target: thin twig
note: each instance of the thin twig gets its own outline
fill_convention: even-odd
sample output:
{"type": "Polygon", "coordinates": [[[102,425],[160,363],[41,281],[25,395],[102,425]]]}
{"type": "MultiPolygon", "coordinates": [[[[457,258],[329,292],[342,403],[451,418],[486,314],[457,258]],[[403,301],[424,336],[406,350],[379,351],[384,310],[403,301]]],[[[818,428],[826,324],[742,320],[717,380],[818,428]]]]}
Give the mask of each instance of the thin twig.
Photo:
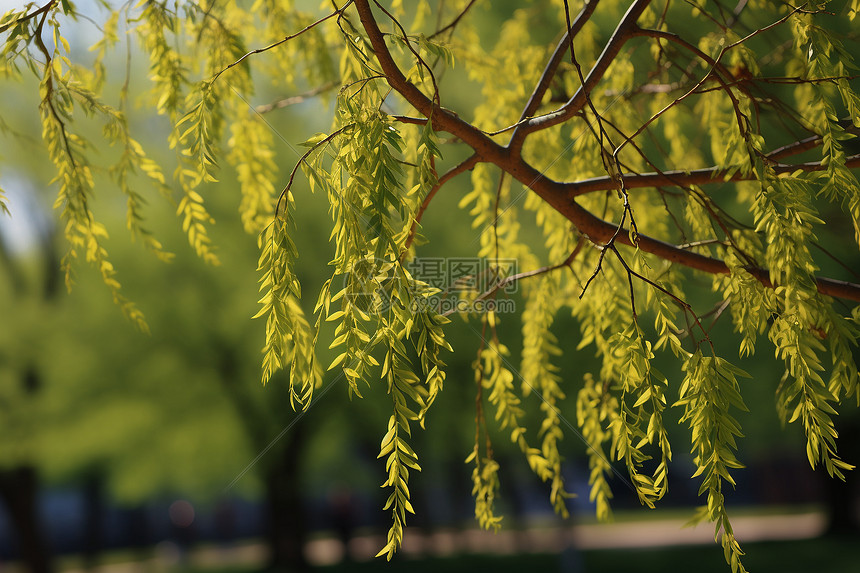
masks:
{"type": "Polygon", "coordinates": [[[351,4],[353,0],[348,0],[344,6],[306,26],[306,27],[293,34],[287,36],[282,39],[263,48],[259,48],[246,53],[237,60],[217,72],[209,81],[211,83],[215,82],[223,73],[240,64],[246,59],[251,56],[268,51],[301,35],[333,17],[338,16],[351,4]]]}
{"type": "Polygon", "coordinates": [[[442,28],[438,30],[428,37],[428,39],[432,39],[454,28],[458,25],[461,20],[468,12],[476,2],[478,0],[470,0],[469,4],[456,16],[452,22],[442,28]]]}
{"type": "Polygon", "coordinates": [[[557,45],[532,93],[521,114],[520,120],[515,126],[532,116],[538,108],[557,71],[558,67],[561,63],[568,48],[568,45],[572,45],[573,38],[577,35],[596,9],[599,0],[589,0],[583,7],[572,24],[568,25],[566,31],[557,45]]]}
{"type": "MultiPolygon", "coordinates": [[[[564,261],[555,265],[546,266],[508,276],[494,284],[492,288],[482,293],[473,301],[476,303],[495,295],[500,290],[515,282],[545,274],[564,268],[571,268],[572,263],[578,255],[585,244],[585,239],[581,236],[573,250],[564,261]]],[[[443,316],[448,316],[458,310],[452,309],[443,313],[443,316]]]]}
{"type": "Polygon", "coordinates": [[[57,4],[57,0],[50,0],[47,4],[28,14],[26,14],[13,21],[6,24],[0,27],[0,33],[4,33],[9,29],[47,12],[57,4]]]}
{"type": "Polygon", "coordinates": [[[271,103],[262,105],[256,106],[255,111],[259,114],[264,114],[279,109],[301,103],[309,99],[326,92],[340,85],[340,80],[335,80],[297,95],[281,99],[271,103]]]}
{"type": "Polygon", "coordinates": [[[274,212],[274,217],[277,218],[281,202],[290,190],[294,181],[294,178],[301,164],[314,152],[321,146],[327,144],[346,130],[355,126],[355,123],[350,123],[333,132],[315,144],[306,152],[299,159],[291,172],[288,182],[280,194],[274,212]]]}
{"type": "Polygon", "coordinates": [[[418,226],[426,210],[433,199],[442,186],[455,176],[472,169],[479,161],[478,155],[471,155],[470,157],[450,169],[440,177],[430,190],[422,202],[410,227],[409,235],[404,244],[403,251],[400,258],[402,259],[408,251],[414,240],[418,226]]]}

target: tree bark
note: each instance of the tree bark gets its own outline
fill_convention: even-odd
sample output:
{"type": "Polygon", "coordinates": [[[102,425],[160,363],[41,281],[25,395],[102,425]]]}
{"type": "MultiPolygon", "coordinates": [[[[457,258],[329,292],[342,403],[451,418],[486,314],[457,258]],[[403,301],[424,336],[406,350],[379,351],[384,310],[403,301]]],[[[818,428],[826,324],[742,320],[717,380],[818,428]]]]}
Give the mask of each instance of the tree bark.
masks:
{"type": "MultiPolygon", "coordinates": [[[[52,556],[38,511],[38,472],[32,462],[23,461],[20,466],[0,471],[0,495],[8,510],[13,526],[17,533],[21,559],[32,573],[51,573],[53,569],[52,556]]],[[[54,301],[59,291],[59,262],[53,242],[53,229],[42,234],[40,244],[43,252],[44,278],[40,286],[43,302],[47,305],[54,301]]],[[[15,299],[21,300],[27,296],[29,284],[18,260],[11,255],[5,243],[0,239],[0,260],[8,270],[15,299]]],[[[42,381],[37,364],[30,364],[21,371],[20,382],[25,395],[29,399],[41,391],[42,381]]]]}
{"type": "Polygon", "coordinates": [[[238,359],[233,346],[227,341],[217,339],[213,342],[218,348],[220,380],[225,390],[233,399],[233,403],[251,442],[258,451],[267,453],[261,461],[262,475],[265,483],[266,517],[266,530],[265,537],[269,553],[268,564],[271,571],[304,571],[309,568],[304,555],[304,546],[307,540],[306,515],[301,496],[301,459],[306,441],[306,422],[299,420],[280,438],[273,436],[273,429],[277,427],[281,412],[289,411],[289,397],[275,388],[270,388],[266,391],[272,393],[267,402],[258,401],[248,390],[243,379],[239,374],[238,359]]]}
{"type": "Polygon", "coordinates": [[[99,473],[94,472],[86,477],[83,489],[85,507],[83,539],[83,551],[84,565],[86,569],[94,569],[98,564],[99,558],[103,548],[104,529],[103,524],[104,502],[103,489],[104,491],[103,476],[99,473]]]}
{"type": "Polygon", "coordinates": [[[41,527],[38,510],[38,479],[36,469],[28,464],[0,472],[0,496],[5,504],[17,535],[20,558],[31,573],[53,573],[53,567],[50,552],[45,534],[41,527]]]}
{"type": "MultiPolygon", "coordinates": [[[[825,501],[827,507],[828,521],[826,532],[828,535],[855,536],[860,532],[860,515],[858,515],[858,495],[860,495],[860,481],[856,469],[845,473],[845,481],[829,477],[822,471],[824,481],[825,501]]],[[[856,417],[849,419],[841,419],[837,421],[837,429],[839,434],[840,454],[851,463],[856,464],[860,461],[860,444],[858,440],[860,436],[860,421],[856,417]]]]}
{"type": "Polygon", "coordinates": [[[269,568],[274,571],[308,571],[308,564],[303,551],[307,540],[307,516],[301,495],[300,470],[301,456],[306,442],[305,435],[305,422],[299,422],[284,437],[285,443],[274,452],[278,457],[271,462],[266,473],[267,529],[266,537],[269,548],[269,568]]]}

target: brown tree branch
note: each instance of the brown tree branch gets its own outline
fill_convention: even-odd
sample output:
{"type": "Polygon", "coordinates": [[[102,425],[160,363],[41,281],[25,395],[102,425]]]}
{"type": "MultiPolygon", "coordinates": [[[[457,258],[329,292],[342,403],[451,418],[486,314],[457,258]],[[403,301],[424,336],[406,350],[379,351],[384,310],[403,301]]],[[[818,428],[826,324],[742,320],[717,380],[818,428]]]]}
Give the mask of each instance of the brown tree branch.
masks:
{"type": "Polygon", "coordinates": [[[46,4],[34,11],[24,15],[0,27],[0,33],[4,33],[11,28],[28,21],[42,14],[47,12],[54,7],[58,0],[50,0],[46,4]]]}
{"type": "Polygon", "coordinates": [[[477,156],[473,154],[462,162],[455,166],[438,178],[437,182],[432,187],[422,202],[411,225],[408,237],[404,244],[403,255],[408,251],[415,237],[417,231],[417,227],[430,203],[444,184],[454,177],[473,168],[479,162],[477,156]]]}
{"type": "Polygon", "coordinates": [[[789,157],[817,147],[821,143],[822,139],[818,134],[780,147],[767,154],[767,157],[772,160],[778,160],[785,157],[789,157]]]}
{"type": "Polygon", "coordinates": [[[383,34],[379,28],[371,10],[368,0],[356,0],[354,4],[372,47],[389,84],[419,112],[426,117],[431,118],[435,131],[446,131],[460,138],[482,157],[486,154],[498,156],[502,149],[499,145],[476,128],[458,117],[455,113],[436,104],[416,86],[406,78],[393,59],[385,43],[383,34]]]}
{"type": "MultiPolygon", "coordinates": [[[[499,145],[478,129],[448,110],[437,105],[417,87],[406,79],[393,60],[367,0],[355,0],[354,4],[388,83],[420,113],[431,119],[434,129],[454,134],[474,150],[479,159],[495,164],[534,192],[570,221],[578,230],[596,244],[605,245],[617,234],[616,241],[631,246],[632,242],[626,229],[618,230],[618,225],[603,220],[582,207],[572,197],[588,183],[594,185],[595,181],[571,183],[560,183],[546,177],[520,156],[499,145]]],[[[638,234],[636,246],[641,250],[673,263],[712,274],[726,274],[731,271],[724,261],[686,250],[652,237],[638,234]]],[[[596,84],[623,43],[635,28],[637,18],[648,4],[647,0],[637,0],[630,8],[586,80],[596,84]]],[[[575,114],[571,109],[585,105],[585,92],[581,89],[561,110],[523,124],[524,134],[565,121],[575,114]]],[[[860,302],[860,284],[819,277],[816,281],[818,290],[823,294],[860,302]]],[[[654,186],[660,178],[665,185],[676,185],[675,181],[667,179],[667,174],[683,182],[681,178],[686,176],[688,185],[694,176],[683,171],[659,174],[646,174],[625,179],[625,183],[642,181],[642,177],[650,178],[650,182],[636,186],[654,186]]],[[[765,286],[772,287],[768,271],[759,267],[750,266],[745,269],[765,286]]],[[[723,170],[712,169],[695,172],[701,183],[711,182],[716,174],[723,170]]],[[[804,164],[800,166],[784,166],[785,171],[805,167],[810,170],[821,169],[820,164],[804,164]]],[[[860,164],[860,155],[850,158],[860,164]]]]}
{"type": "MultiPolygon", "coordinates": [[[[687,187],[694,185],[721,183],[728,181],[747,181],[755,179],[755,175],[751,173],[733,172],[729,169],[713,167],[689,171],[669,171],[622,175],[627,189],[638,188],[668,186],[687,187]]],[[[592,192],[614,190],[617,186],[615,180],[608,176],[601,176],[568,183],[560,183],[565,189],[568,197],[572,198],[592,192]]],[[[808,162],[794,165],[784,164],[773,165],[773,170],[777,174],[791,173],[798,170],[808,172],[826,170],[826,166],[819,162],[808,162]]],[[[846,167],[851,168],[860,168],[860,154],[846,157],[846,167]]],[[[786,148],[780,148],[775,151],[780,151],[786,148]]]]}
{"type": "Polygon", "coordinates": [[[566,30],[551,56],[520,117],[520,121],[527,119],[536,112],[556,72],[564,57],[572,38],[576,36],[591,16],[596,8],[599,0],[588,0],[571,25],[570,30],[566,30]]]}
{"type": "Polygon", "coordinates": [[[592,91],[600,81],[622,47],[638,28],[636,22],[652,0],[635,0],[621,20],[605,47],[587,76],[585,81],[567,103],[554,112],[528,120],[517,127],[511,139],[510,148],[516,151],[520,149],[524,140],[529,133],[550,127],[566,121],[578,113],[586,104],[586,95],[592,91]]]}
{"type": "MultiPolygon", "coordinates": [[[[767,158],[775,160],[795,155],[816,147],[821,144],[823,138],[819,135],[814,135],[785,145],[768,153],[767,158]]],[[[855,127],[851,119],[843,119],[836,122],[840,128],[860,139],[860,128],[855,127]]]]}

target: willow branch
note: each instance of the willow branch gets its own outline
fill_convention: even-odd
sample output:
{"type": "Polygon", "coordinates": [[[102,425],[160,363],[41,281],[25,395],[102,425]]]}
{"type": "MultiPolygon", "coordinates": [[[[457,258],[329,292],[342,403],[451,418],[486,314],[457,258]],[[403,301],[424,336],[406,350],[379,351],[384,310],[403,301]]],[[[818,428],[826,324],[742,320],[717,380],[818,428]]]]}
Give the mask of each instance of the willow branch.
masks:
{"type": "Polygon", "coordinates": [[[515,150],[519,149],[528,134],[543,129],[562,123],[576,115],[586,104],[586,95],[592,91],[604,76],[606,71],[619,53],[622,47],[638,28],[636,23],[639,17],[652,0],[635,0],[621,20],[605,47],[587,76],[584,82],[570,100],[557,110],[548,114],[531,119],[521,124],[514,133],[511,140],[510,147],[515,150]]]}
{"type": "Polygon", "coordinates": [[[443,185],[456,176],[473,168],[479,161],[477,155],[472,155],[462,162],[455,166],[438,178],[437,182],[434,184],[422,202],[411,225],[409,234],[404,244],[403,251],[404,254],[408,251],[414,240],[417,231],[417,227],[430,203],[443,185]]]}
{"type": "Polygon", "coordinates": [[[281,204],[284,199],[290,191],[292,187],[296,173],[302,164],[306,161],[309,156],[323,146],[328,144],[345,131],[354,127],[354,122],[343,126],[316,143],[306,152],[299,159],[291,172],[288,182],[279,195],[274,212],[274,217],[277,218],[281,204]]]}
{"type": "Polygon", "coordinates": [[[527,119],[536,112],[558,68],[561,63],[573,37],[575,37],[590,18],[597,6],[599,0],[588,0],[576,17],[569,30],[566,30],[545,67],[540,79],[521,114],[520,121],[527,119]]]}
{"type": "Polygon", "coordinates": [[[433,39],[438,36],[456,27],[464,16],[466,15],[476,2],[478,0],[471,0],[467,6],[447,25],[437,31],[428,37],[428,39],[433,39]]]}
{"type": "MultiPolygon", "coordinates": [[[[500,146],[477,128],[446,109],[436,104],[416,86],[407,80],[392,58],[367,0],[355,0],[354,4],[369,40],[389,85],[420,113],[431,120],[435,131],[446,131],[456,136],[473,149],[480,160],[495,164],[535,193],[566,218],[595,244],[606,245],[617,232],[616,242],[632,246],[629,233],[617,225],[601,219],[581,206],[573,198],[577,189],[581,190],[586,182],[562,183],[550,179],[508,148],[500,146]]],[[[668,261],[711,274],[727,274],[731,271],[724,261],[681,249],[676,246],[645,235],[638,235],[636,246],[641,250],[668,261]]],[[[644,0],[637,0],[630,8],[589,76],[601,76],[635,26],[636,19],[649,3],[644,0]],[[611,58],[604,55],[615,50],[611,58]]],[[[816,280],[819,293],[860,302],[860,285],[826,278],[816,280]]],[[[567,111],[561,111],[529,121],[531,131],[562,122],[575,113],[562,117],[567,111]]],[[[691,178],[691,173],[674,172],[659,174],[648,174],[652,180],[637,187],[654,186],[658,177],[665,184],[677,184],[667,179],[667,175],[691,178]]],[[[765,286],[773,287],[767,270],[750,265],[747,270],[765,286]]],[[[698,174],[702,183],[710,182],[720,170],[712,169],[698,174]]],[[[820,164],[804,164],[800,166],[785,166],[784,170],[803,169],[813,170],[821,169],[820,164]]],[[[641,182],[642,175],[634,175],[624,183],[641,182]]],[[[575,104],[578,96],[585,105],[585,91],[571,99],[575,104]]],[[[853,163],[860,165],[860,155],[849,159],[853,163]]],[[[600,80],[587,78],[586,83],[600,80]]]]}
{"type": "MultiPolygon", "coordinates": [[[[639,174],[622,174],[626,188],[640,188],[666,186],[688,187],[694,185],[755,180],[755,174],[735,171],[726,168],[711,167],[690,171],[674,171],[654,172],[639,174]]],[[[568,198],[572,198],[592,192],[613,190],[617,188],[617,182],[610,176],[601,176],[568,183],[559,183],[564,187],[568,198]]],[[[774,171],[777,175],[799,171],[809,172],[825,170],[827,166],[819,162],[809,162],[800,164],[778,164],[773,166],[774,171]]],[[[860,168],[860,154],[847,157],[845,163],[848,168],[860,168]]],[[[780,151],[782,156],[787,154],[780,148],[773,153],[780,151]]],[[[775,158],[769,154],[768,158],[775,158]]]]}
{"type": "Polygon", "coordinates": [[[238,65],[251,56],[268,51],[301,35],[335,16],[339,16],[350,4],[348,1],[344,6],[306,26],[306,27],[293,34],[287,36],[282,39],[262,48],[255,49],[246,53],[237,60],[217,72],[208,82],[214,83],[223,73],[238,65]]]}
{"type": "Polygon", "coordinates": [[[297,95],[284,98],[273,102],[269,104],[260,105],[255,108],[256,113],[263,114],[279,109],[301,103],[309,99],[326,92],[340,85],[340,80],[336,80],[297,95]]]}
{"type": "Polygon", "coordinates": [[[8,23],[0,27],[0,33],[4,33],[11,28],[30,20],[42,14],[47,12],[54,7],[58,0],[51,0],[43,6],[32,12],[24,15],[11,22],[8,23]]]}

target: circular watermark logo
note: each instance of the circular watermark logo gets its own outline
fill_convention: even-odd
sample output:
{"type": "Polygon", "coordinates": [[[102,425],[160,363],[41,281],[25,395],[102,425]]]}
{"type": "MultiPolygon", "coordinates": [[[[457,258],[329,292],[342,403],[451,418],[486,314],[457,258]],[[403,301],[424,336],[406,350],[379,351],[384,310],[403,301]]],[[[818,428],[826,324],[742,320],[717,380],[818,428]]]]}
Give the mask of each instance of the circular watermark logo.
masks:
{"type": "Polygon", "coordinates": [[[456,313],[515,312],[515,302],[507,297],[517,291],[517,281],[510,279],[517,274],[517,261],[513,259],[488,260],[479,258],[415,258],[401,266],[399,262],[368,256],[353,262],[348,272],[343,274],[344,295],[363,312],[377,315],[389,311],[394,303],[415,312],[435,312],[447,315],[456,313]]]}

